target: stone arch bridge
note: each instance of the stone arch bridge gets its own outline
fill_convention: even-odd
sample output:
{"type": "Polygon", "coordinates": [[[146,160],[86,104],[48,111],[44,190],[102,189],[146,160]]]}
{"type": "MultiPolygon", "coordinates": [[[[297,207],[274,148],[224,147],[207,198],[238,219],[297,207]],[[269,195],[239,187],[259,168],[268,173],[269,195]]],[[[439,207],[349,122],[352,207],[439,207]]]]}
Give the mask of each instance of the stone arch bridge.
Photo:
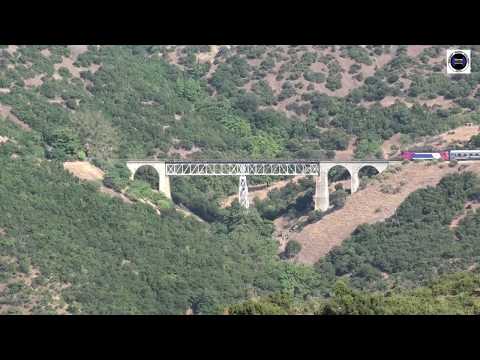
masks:
{"type": "Polygon", "coordinates": [[[132,181],[137,170],[144,166],[151,166],[157,171],[159,178],[159,191],[171,199],[170,176],[239,176],[239,204],[245,208],[249,208],[248,189],[246,176],[250,175],[271,176],[297,175],[314,176],[316,185],[314,194],[315,210],[326,211],[330,205],[329,200],[328,177],[329,170],[336,166],[341,166],[348,170],[351,178],[351,193],[357,192],[359,185],[359,172],[363,167],[370,166],[374,168],[381,174],[389,165],[400,163],[399,161],[378,160],[334,161],[294,160],[289,161],[269,160],[265,161],[249,160],[228,161],[218,160],[129,160],[126,164],[131,173],[132,181]]]}

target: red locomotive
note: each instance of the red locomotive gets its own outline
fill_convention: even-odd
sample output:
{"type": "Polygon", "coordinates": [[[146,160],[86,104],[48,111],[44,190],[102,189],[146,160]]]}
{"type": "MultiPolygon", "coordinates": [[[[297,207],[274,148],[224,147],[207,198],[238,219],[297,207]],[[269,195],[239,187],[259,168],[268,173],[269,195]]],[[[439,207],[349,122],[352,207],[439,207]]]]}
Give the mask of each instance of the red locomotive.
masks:
{"type": "Polygon", "coordinates": [[[401,154],[402,158],[406,160],[438,160],[442,159],[447,161],[451,158],[450,157],[449,151],[429,152],[420,152],[406,151],[402,151],[401,154]]]}

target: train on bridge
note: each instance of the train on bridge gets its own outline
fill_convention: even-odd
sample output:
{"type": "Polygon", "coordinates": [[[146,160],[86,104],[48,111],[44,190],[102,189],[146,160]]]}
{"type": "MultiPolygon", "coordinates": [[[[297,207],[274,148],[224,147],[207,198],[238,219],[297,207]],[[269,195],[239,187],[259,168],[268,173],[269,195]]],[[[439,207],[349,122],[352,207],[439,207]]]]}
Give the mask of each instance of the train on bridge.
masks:
{"type": "Polygon", "coordinates": [[[401,152],[401,157],[405,160],[443,160],[447,161],[452,160],[480,160],[480,149],[475,149],[473,150],[452,150],[433,152],[426,152],[404,151],[401,152]]]}

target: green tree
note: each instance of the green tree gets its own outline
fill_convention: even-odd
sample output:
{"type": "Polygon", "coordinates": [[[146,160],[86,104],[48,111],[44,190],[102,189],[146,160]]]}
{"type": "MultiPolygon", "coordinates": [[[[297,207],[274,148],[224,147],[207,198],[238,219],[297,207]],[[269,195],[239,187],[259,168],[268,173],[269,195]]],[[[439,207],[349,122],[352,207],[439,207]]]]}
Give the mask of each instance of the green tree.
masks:
{"type": "Polygon", "coordinates": [[[84,144],[87,156],[92,157],[100,161],[105,161],[110,159],[114,156],[118,154],[118,147],[120,142],[120,138],[117,132],[103,114],[99,112],[87,111],[83,112],[77,112],[71,115],[72,122],[84,144]]]}
{"type": "Polygon", "coordinates": [[[281,146],[273,137],[262,131],[259,131],[258,134],[251,137],[250,147],[250,151],[253,157],[258,158],[260,157],[273,158],[281,151],[281,146]]]}
{"type": "Polygon", "coordinates": [[[62,160],[76,158],[79,152],[82,148],[80,141],[76,133],[72,129],[68,128],[59,128],[47,136],[45,140],[49,147],[47,149],[47,155],[52,158],[62,160]]]}
{"type": "Polygon", "coordinates": [[[292,240],[290,240],[287,244],[285,250],[285,254],[286,258],[291,258],[296,256],[301,250],[301,245],[298,241],[292,240]]]}

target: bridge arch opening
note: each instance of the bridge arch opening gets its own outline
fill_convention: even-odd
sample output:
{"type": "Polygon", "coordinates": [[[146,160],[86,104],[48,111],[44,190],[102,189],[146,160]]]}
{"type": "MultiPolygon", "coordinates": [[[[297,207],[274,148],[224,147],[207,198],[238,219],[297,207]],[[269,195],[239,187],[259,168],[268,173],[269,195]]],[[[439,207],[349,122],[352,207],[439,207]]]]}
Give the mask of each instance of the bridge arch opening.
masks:
{"type": "Polygon", "coordinates": [[[149,165],[142,165],[137,169],[133,175],[134,179],[143,181],[149,184],[152,189],[158,191],[159,187],[159,176],[158,172],[153,166],[149,165]]]}
{"type": "Polygon", "coordinates": [[[380,172],[375,166],[371,165],[364,165],[359,169],[358,174],[360,178],[366,177],[370,178],[370,177],[378,175],[380,172]]]}
{"type": "Polygon", "coordinates": [[[350,191],[351,187],[351,174],[349,169],[342,165],[335,165],[328,170],[328,174],[329,192],[333,192],[337,190],[341,190],[350,191]]]}

